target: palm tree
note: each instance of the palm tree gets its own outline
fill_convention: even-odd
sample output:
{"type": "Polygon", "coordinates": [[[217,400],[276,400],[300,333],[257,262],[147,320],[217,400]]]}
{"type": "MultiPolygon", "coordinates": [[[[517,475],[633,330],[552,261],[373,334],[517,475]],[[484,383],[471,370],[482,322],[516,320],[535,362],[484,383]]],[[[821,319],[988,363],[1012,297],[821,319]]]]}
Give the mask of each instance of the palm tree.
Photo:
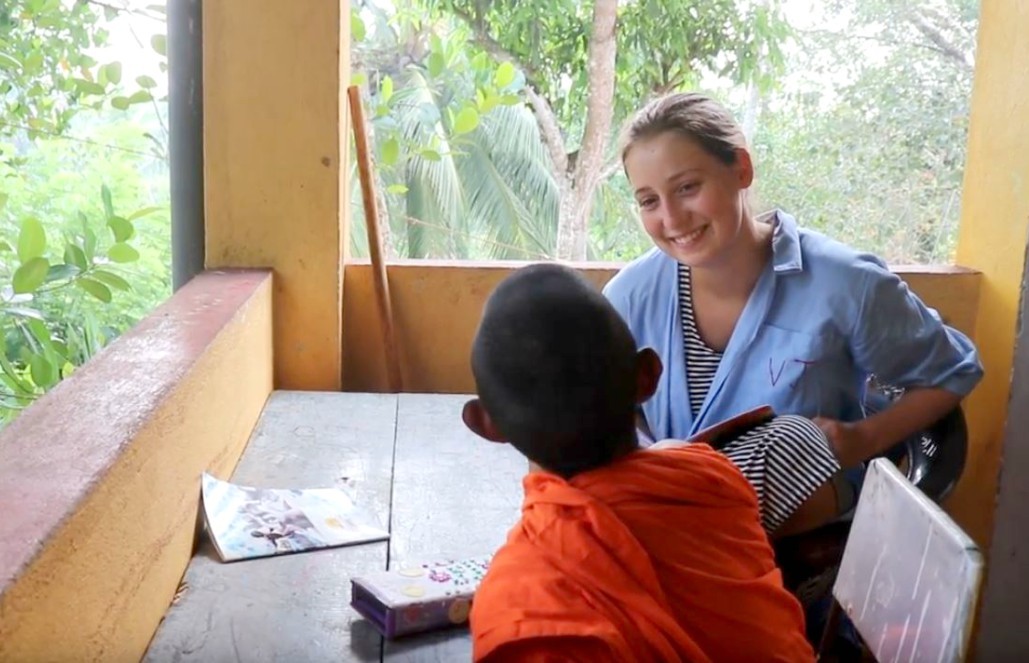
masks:
{"type": "MultiPolygon", "coordinates": [[[[372,122],[378,175],[384,195],[393,254],[409,258],[494,259],[542,259],[553,255],[558,208],[558,193],[534,116],[522,102],[498,105],[481,115],[473,129],[455,130],[452,109],[462,99],[475,98],[466,81],[453,77],[430,78],[422,67],[409,66],[398,81],[396,92],[389,95],[389,113],[380,112],[372,122]]],[[[351,196],[354,223],[353,252],[362,255],[367,244],[360,196],[351,196]]],[[[351,170],[352,191],[357,191],[357,168],[351,170]]],[[[371,107],[379,105],[373,97],[371,107]]]]}
{"type": "MultiPolygon", "coordinates": [[[[553,172],[553,162],[523,90],[524,75],[510,67],[498,85],[501,65],[469,43],[469,27],[461,22],[430,23],[414,17],[389,14],[373,2],[363,6],[370,24],[374,21],[374,35],[366,40],[356,39],[352,65],[368,72],[370,130],[378,171],[381,213],[388,255],[409,258],[488,259],[537,260],[555,258],[561,194],[553,172]]],[[[603,176],[593,196],[588,254],[591,259],[624,259],[634,257],[650,245],[634,219],[635,205],[623,177],[603,176]]],[[[351,171],[353,225],[352,254],[366,255],[367,243],[356,166],[351,171]]]]}

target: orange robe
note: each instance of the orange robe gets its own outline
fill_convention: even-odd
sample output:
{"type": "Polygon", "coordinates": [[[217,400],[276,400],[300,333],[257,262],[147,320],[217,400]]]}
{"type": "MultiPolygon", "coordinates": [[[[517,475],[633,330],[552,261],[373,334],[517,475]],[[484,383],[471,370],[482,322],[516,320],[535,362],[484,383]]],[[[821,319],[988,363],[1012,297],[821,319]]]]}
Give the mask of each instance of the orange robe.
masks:
{"type": "Polygon", "coordinates": [[[523,516],[495,557],[476,594],[470,618],[475,660],[539,662],[575,661],[688,662],[814,661],[814,654],[804,635],[804,617],[798,601],[783,588],[770,543],[761,525],[756,495],[746,479],[726,458],[700,443],[676,448],[635,452],[611,465],[566,480],[545,472],[530,473],[524,480],[523,516]]]}

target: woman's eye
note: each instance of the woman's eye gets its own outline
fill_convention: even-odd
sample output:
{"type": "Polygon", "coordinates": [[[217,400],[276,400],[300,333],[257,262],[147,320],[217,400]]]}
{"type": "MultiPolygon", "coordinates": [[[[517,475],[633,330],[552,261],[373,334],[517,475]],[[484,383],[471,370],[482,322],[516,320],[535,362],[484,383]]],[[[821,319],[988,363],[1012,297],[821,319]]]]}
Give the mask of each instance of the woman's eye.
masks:
{"type": "Polygon", "coordinates": [[[651,209],[656,206],[657,202],[656,198],[649,197],[638,201],[639,207],[643,209],[651,209]]]}
{"type": "Polygon", "coordinates": [[[679,193],[684,194],[689,194],[694,192],[699,186],[699,182],[691,182],[683,184],[679,188],[679,193]]]}

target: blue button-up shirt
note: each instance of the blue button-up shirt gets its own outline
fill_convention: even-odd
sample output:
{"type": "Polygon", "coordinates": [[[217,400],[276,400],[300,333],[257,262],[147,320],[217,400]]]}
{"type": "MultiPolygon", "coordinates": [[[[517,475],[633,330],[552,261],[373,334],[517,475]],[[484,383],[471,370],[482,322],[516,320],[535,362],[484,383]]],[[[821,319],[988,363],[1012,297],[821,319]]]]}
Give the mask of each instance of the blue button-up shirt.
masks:
{"type": "Polygon", "coordinates": [[[778,413],[854,421],[864,416],[862,404],[867,377],[874,373],[882,382],[901,387],[939,387],[964,396],[980,381],[983,371],[976,349],[966,336],[945,324],[879,258],[855,250],[815,232],[799,228],[794,218],[780,211],[773,215],[773,254],[742,311],[705,400],[695,418],[688,403],[688,369],[685,365],[676,261],[656,248],[627,265],[604,289],[605,294],[627,322],[639,346],[655,349],[665,366],[656,394],[643,407],[655,439],[684,438],[752,407],[768,404],[778,413]]]}

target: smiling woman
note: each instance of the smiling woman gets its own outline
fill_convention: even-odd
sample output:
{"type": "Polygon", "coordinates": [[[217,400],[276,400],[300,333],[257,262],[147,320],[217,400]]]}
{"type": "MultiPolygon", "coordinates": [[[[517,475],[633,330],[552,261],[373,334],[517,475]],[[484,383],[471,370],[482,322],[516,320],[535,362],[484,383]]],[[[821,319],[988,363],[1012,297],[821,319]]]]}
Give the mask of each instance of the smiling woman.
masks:
{"type": "Polygon", "coordinates": [[[977,384],[983,374],[976,350],[967,337],[943,323],[881,260],[801,227],[793,217],[779,210],[755,216],[746,199],[756,171],[740,127],[719,103],[703,95],[680,93],[655,100],[639,112],[624,132],[622,158],[646,230],[656,247],[623,269],[604,290],[630,325],[639,345],[657,349],[667,369],[656,395],[644,407],[646,422],[656,438],[687,438],[703,428],[761,405],[771,405],[777,413],[802,415],[818,422],[842,467],[851,468],[848,494],[836,496],[850,503],[861,482],[861,463],[944,416],[977,384]],[[861,402],[866,381],[871,374],[908,392],[886,412],[865,418],[861,402]]]}

